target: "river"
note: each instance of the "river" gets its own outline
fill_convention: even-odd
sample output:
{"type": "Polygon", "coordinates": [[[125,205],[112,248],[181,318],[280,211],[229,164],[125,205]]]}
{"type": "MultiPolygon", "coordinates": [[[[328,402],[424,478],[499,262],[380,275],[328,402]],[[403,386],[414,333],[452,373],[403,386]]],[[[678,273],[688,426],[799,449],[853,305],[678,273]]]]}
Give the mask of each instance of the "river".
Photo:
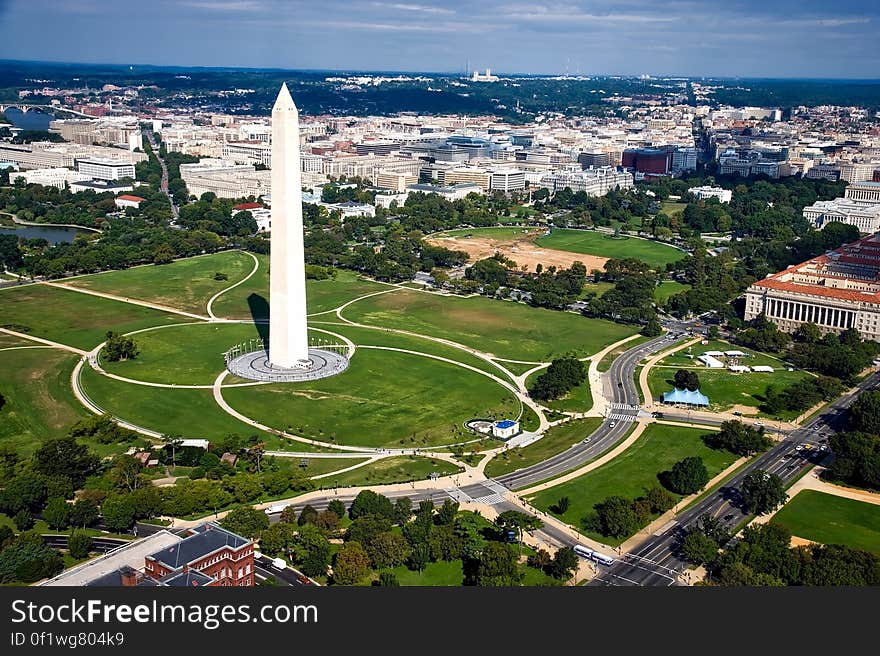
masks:
{"type": "Polygon", "coordinates": [[[8,108],[4,114],[7,120],[11,121],[14,126],[24,130],[47,131],[50,123],[55,117],[37,110],[31,110],[24,112],[16,108],[8,108]]]}

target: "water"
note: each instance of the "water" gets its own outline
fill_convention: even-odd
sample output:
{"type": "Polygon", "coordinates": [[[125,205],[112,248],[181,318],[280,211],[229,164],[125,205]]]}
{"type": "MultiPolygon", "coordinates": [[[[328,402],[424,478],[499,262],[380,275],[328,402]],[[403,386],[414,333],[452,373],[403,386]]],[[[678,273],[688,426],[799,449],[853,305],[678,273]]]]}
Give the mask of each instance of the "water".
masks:
{"type": "Polygon", "coordinates": [[[40,226],[19,226],[15,227],[7,226],[0,226],[0,235],[12,234],[18,237],[28,239],[41,238],[46,239],[50,244],[65,243],[72,243],[78,233],[87,234],[88,231],[83,231],[75,228],[40,226]]]}
{"type": "Polygon", "coordinates": [[[23,130],[48,131],[49,124],[55,117],[37,110],[32,109],[25,113],[16,108],[9,108],[5,113],[5,117],[15,126],[23,130]]]}

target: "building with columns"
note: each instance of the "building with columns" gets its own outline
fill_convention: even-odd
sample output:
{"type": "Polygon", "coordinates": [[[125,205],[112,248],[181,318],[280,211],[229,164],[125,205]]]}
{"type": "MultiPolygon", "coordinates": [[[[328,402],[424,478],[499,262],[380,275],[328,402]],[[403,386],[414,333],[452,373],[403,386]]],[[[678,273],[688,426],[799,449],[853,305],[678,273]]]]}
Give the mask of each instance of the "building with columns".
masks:
{"type": "Polygon", "coordinates": [[[755,282],[746,291],[745,319],[750,320],[762,314],[784,331],[793,333],[802,323],[813,322],[824,332],[840,333],[849,328],[855,328],[864,339],[880,341],[880,233],[875,233],[857,241],[755,282]]]}

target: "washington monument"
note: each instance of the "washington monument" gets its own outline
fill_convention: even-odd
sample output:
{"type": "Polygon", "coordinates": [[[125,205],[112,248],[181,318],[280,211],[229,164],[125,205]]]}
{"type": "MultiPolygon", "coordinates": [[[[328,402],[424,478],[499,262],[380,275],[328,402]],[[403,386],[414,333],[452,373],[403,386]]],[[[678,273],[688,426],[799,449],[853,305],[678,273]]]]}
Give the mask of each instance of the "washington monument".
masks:
{"type": "Polygon", "coordinates": [[[269,362],[270,366],[285,369],[310,367],[307,324],[300,159],[300,136],[298,111],[286,85],[283,84],[272,109],[271,233],[270,286],[269,362]]]}

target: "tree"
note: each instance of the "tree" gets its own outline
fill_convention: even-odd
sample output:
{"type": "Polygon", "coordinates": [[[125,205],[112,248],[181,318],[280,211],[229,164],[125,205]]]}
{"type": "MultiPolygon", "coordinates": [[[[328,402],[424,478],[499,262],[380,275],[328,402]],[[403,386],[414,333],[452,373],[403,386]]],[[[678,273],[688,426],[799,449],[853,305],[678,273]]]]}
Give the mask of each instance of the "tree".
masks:
{"type": "Polygon", "coordinates": [[[880,435],[880,391],[866,391],[861,394],[850,407],[849,412],[849,423],[852,430],[876,435],[880,435]]]}
{"type": "Polygon", "coordinates": [[[550,575],[559,580],[566,580],[571,578],[577,569],[579,562],[579,558],[572,548],[565,547],[558,550],[555,554],[552,563],[549,568],[550,575]]]}
{"type": "Polygon", "coordinates": [[[242,503],[252,501],[261,495],[263,491],[262,481],[257,475],[240,473],[231,477],[231,485],[233,494],[236,500],[242,503]]]}
{"type": "MultiPolygon", "coordinates": [[[[332,512],[337,515],[340,519],[346,516],[346,511],[344,503],[338,499],[334,499],[328,503],[327,510],[332,512]]],[[[398,499],[398,504],[400,501],[398,499]]]]}
{"type": "Polygon", "coordinates": [[[63,569],[63,562],[59,553],[44,544],[40,535],[26,534],[17,538],[0,552],[0,583],[32,583],[41,579],[53,576],[63,569]]]}
{"type": "Polygon", "coordinates": [[[489,542],[482,551],[476,569],[476,575],[473,584],[490,587],[505,586],[516,586],[520,584],[524,574],[519,570],[517,554],[509,545],[497,542],[489,542]]]}
{"type": "Polygon", "coordinates": [[[261,531],[259,539],[260,543],[260,548],[263,553],[273,554],[287,554],[292,547],[295,537],[297,533],[296,528],[293,524],[282,522],[278,522],[261,531]]]}
{"type": "Polygon", "coordinates": [[[399,587],[399,583],[397,578],[394,572],[385,571],[380,573],[377,585],[381,587],[399,587]]]}
{"type": "Polygon", "coordinates": [[[132,338],[126,337],[114,331],[108,331],[106,334],[106,342],[103,349],[103,355],[109,362],[116,362],[134,359],[139,353],[138,347],[132,338]]]}
{"type": "Polygon", "coordinates": [[[157,265],[169,264],[174,260],[175,254],[172,248],[166,244],[162,244],[156,248],[153,254],[153,263],[157,265]]]}
{"type": "Polygon", "coordinates": [[[48,491],[46,477],[32,470],[25,470],[20,472],[9,481],[0,491],[0,509],[6,513],[13,514],[21,510],[36,511],[44,506],[48,491]]]}
{"type": "Polygon", "coordinates": [[[335,556],[333,570],[333,581],[340,585],[354,585],[364,578],[370,566],[370,558],[360,543],[352,541],[343,544],[335,556]]]}
{"type": "Polygon", "coordinates": [[[644,498],[649,507],[649,511],[656,514],[663,513],[675,506],[676,500],[667,490],[660,486],[654,486],[649,489],[644,498]]]}
{"type": "Polygon", "coordinates": [[[495,525],[504,530],[513,530],[517,532],[520,554],[522,549],[522,534],[524,530],[534,530],[539,528],[544,524],[540,519],[532,515],[513,510],[507,510],[500,513],[495,520],[495,525]]]}
{"type": "Polygon", "coordinates": [[[78,443],[71,435],[44,441],[33,455],[32,460],[34,469],[48,477],[65,477],[71,480],[75,488],[81,487],[87,476],[96,470],[99,462],[97,456],[90,452],[87,446],[78,443]]]}
{"type": "Polygon", "coordinates": [[[769,473],[762,470],[757,470],[746,475],[743,479],[741,487],[741,494],[744,506],[748,512],[760,515],[770,512],[786,501],[787,497],[782,481],[778,475],[769,473]]]}
{"type": "Polygon", "coordinates": [[[558,499],[557,502],[550,507],[550,511],[555,514],[562,515],[569,509],[570,505],[570,500],[568,496],[563,496],[558,499]]]}
{"type": "Polygon", "coordinates": [[[135,518],[135,511],[134,504],[130,495],[123,495],[117,494],[106,497],[101,507],[101,512],[105,523],[109,529],[118,532],[122,532],[128,530],[133,523],[135,518]]]}
{"type": "Polygon", "coordinates": [[[352,520],[365,515],[376,515],[393,521],[394,515],[394,510],[391,501],[386,497],[371,490],[362,490],[355,498],[349,510],[349,514],[352,520]]]}
{"type": "Polygon", "coordinates": [[[398,533],[388,531],[377,534],[367,544],[362,545],[369,556],[372,566],[376,569],[393,568],[404,563],[409,556],[410,548],[406,539],[398,533]]]}
{"type": "Polygon", "coordinates": [[[436,514],[435,519],[436,524],[441,525],[450,525],[452,524],[459,509],[459,502],[454,502],[450,499],[446,499],[436,514]]]}
{"type": "Polygon", "coordinates": [[[686,495],[695,493],[704,487],[709,480],[709,475],[701,457],[689,457],[675,463],[670,471],[664,472],[660,477],[664,486],[679,494],[686,495]]]}
{"type": "Polygon", "coordinates": [[[308,503],[302,509],[298,518],[297,523],[300,526],[310,523],[314,523],[318,516],[318,511],[308,503]]]}
{"type": "Polygon", "coordinates": [[[17,529],[22,532],[31,529],[34,524],[34,519],[30,511],[23,509],[17,512],[13,518],[13,522],[17,529]]]}
{"type": "Polygon", "coordinates": [[[653,316],[645,325],[641,330],[641,334],[648,337],[656,337],[662,334],[662,327],[658,320],[653,316]]]}
{"type": "Polygon", "coordinates": [[[830,440],[830,446],[835,455],[835,459],[826,471],[826,476],[830,479],[876,490],[880,488],[880,436],[859,432],[833,434],[830,440]]]}
{"type": "Polygon", "coordinates": [[[598,528],[603,535],[619,538],[627,537],[638,530],[639,523],[631,501],[619,496],[611,496],[599,503],[594,505],[598,522],[598,528]]]}
{"type": "Polygon", "coordinates": [[[86,558],[91,550],[93,541],[91,537],[83,531],[74,530],[70,535],[68,539],[68,551],[71,557],[79,560],[86,558]]]}
{"type": "Polygon", "coordinates": [[[749,456],[767,449],[772,444],[772,440],[764,433],[763,427],[756,429],[741,422],[735,421],[726,421],[722,423],[719,432],[706,435],[703,439],[707,446],[714,449],[724,449],[740,456],[749,456]]]}
{"type": "Polygon", "coordinates": [[[298,524],[298,518],[297,514],[296,509],[293,505],[288,505],[283,508],[280,514],[279,518],[279,522],[284,523],[298,524]]]}
{"type": "Polygon", "coordinates": [[[56,497],[48,500],[46,508],[42,511],[42,516],[51,529],[60,530],[66,528],[70,520],[70,510],[71,506],[65,499],[56,497]]]}
{"type": "Polygon", "coordinates": [[[109,473],[110,478],[116,487],[122,491],[132,492],[140,487],[144,484],[144,479],[141,473],[143,466],[139,460],[128,454],[119,454],[113,460],[113,466],[109,473]]]}
{"type": "Polygon", "coordinates": [[[87,498],[81,498],[74,503],[71,508],[69,520],[71,525],[75,527],[84,528],[93,524],[98,520],[99,514],[99,508],[97,503],[91,499],[87,498]]]}
{"type": "Polygon", "coordinates": [[[681,545],[681,552],[684,558],[690,562],[699,565],[711,562],[717,555],[719,546],[716,542],[697,529],[693,529],[687,533],[681,545]]]}
{"type": "Polygon", "coordinates": [[[394,515],[393,519],[394,523],[402,526],[410,520],[413,514],[412,503],[411,499],[408,497],[399,497],[394,504],[394,515]]]}
{"type": "Polygon", "coordinates": [[[172,434],[163,434],[161,438],[166,449],[170,449],[172,454],[172,473],[176,467],[176,461],[177,449],[181,447],[182,443],[182,439],[180,435],[172,434]]]}
{"type": "Polygon", "coordinates": [[[324,534],[316,527],[312,525],[304,525],[298,532],[294,540],[293,546],[297,561],[303,573],[311,577],[322,576],[327,573],[327,568],[330,564],[331,546],[324,534]]]}
{"type": "Polygon", "coordinates": [[[269,520],[266,513],[251,506],[243,506],[230,511],[220,522],[221,526],[232,532],[247,538],[254,538],[263,530],[269,527],[269,520]]]}
{"type": "Polygon", "coordinates": [[[698,374],[692,370],[678,369],[674,375],[674,383],[676,388],[682,389],[686,389],[690,391],[697,391],[700,387],[700,383],[698,374]]]}
{"type": "Polygon", "coordinates": [[[553,359],[547,370],[536,379],[529,391],[530,396],[539,400],[549,400],[558,398],[568,394],[573,388],[582,384],[587,379],[587,369],[585,364],[573,356],[553,359]]]}

